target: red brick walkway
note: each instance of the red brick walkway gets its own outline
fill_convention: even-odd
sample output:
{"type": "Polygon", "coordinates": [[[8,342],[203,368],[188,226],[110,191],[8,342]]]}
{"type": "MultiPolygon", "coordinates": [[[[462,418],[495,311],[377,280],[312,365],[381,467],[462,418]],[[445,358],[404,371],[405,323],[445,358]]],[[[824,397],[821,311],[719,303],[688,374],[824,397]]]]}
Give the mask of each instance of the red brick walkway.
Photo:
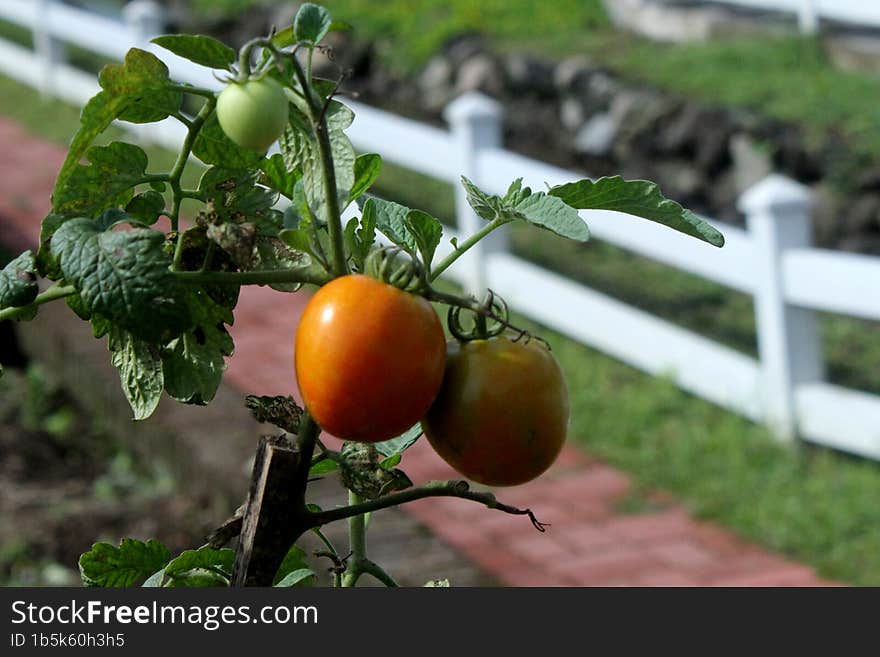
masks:
{"type": "MultiPolygon", "coordinates": [[[[567,446],[556,465],[542,478],[519,487],[496,491],[501,501],[531,508],[541,521],[552,524],[545,533],[536,532],[527,519],[487,510],[478,504],[451,498],[424,499],[404,507],[417,519],[501,581],[514,586],[808,586],[832,584],[818,578],[811,569],[767,551],[709,523],[692,520],[683,506],[663,497],[657,510],[633,514],[621,514],[616,504],[632,485],[626,475],[567,446]]],[[[286,394],[295,389],[293,370],[293,337],[304,295],[284,295],[267,288],[249,287],[243,291],[232,330],[236,346],[226,379],[241,390],[259,394],[286,394]]],[[[37,244],[40,220],[49,209],[49,194],[65,152],[61,148],[26,135],[18,126],[0,117],[0,142],[4,156],[0,162],[0,242],[12,248],[29,248],[37,244]]],[[[401,465],[415,482],[458,477],[422,440],[407,452],[401,465]]]]}

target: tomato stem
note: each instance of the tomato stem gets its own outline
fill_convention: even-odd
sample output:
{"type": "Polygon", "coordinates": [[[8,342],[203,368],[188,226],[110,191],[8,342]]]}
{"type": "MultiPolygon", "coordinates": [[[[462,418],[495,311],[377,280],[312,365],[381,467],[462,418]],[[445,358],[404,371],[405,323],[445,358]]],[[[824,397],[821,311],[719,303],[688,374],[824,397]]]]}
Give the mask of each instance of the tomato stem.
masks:
{"type": "Polygon", "coordinates": [[[437,279],[440,275],[460,257],[487,235],[497,228],[509,222],[509,220],[497,218],[489,222],[481,229],[456,246],[455,250],[447,256],[442,261],[432,268],[428,280],[432,282],[437,279]]]}
{"type": "MultiPolygon", "coordinates": [[[[350,549],[351,555],[347,563],[347,567],[342,579],[342,587],[354,587],[363,571],[366,560],[366,524],[364,514],[356,514],[348,518],[350,549]]],[[[349,491],[348,496],[349,508],[355,507],[361,503],[361,499],[357,493],[349,491]]]]}
{"type": "Polygon", "coordinates": [[[33,309],[42,304],[75,294],[77,291],[75,287],[70,285],[63,285],[57,283],[37,296],[31,303],[24,306],[17,306],[0,309],[0,321],[26,316],[28,311],[33,309]]]}

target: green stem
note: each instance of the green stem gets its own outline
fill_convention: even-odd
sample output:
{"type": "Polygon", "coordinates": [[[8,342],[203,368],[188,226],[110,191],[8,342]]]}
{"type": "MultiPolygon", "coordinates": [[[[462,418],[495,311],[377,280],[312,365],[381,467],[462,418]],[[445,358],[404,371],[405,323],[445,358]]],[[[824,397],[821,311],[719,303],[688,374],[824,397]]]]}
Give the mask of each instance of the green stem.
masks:
{"type": "Polygon", "coordinates": [[[380,565],[370,560],[366,560],[362,565],[362,572],[374,576],[379,581],[387,587],[399,587],[399,585],[390,574],[387,573],[380,565]]]}
{"type": "Polygon", "coordinates": [[[215,271],[173,271],[174,275],[182,282],[187,284],[204,285],[226,284],[235,285],[265,285],[287,283],[296,283],[322,285],[328,281],[328,277],[320,272],[310,268],[308,269],[297,269],[262,271],[233,272],[215,271]]]}
{"type": "Polygon", "coordinates": [[[434,281],[450,266],[467,251],[492,231],[510,221],[497,218],[488,223],[481,229],[469,237],[463,242],[459,243],[453,252],[432,268],[429,280],[434,281]]]}
{"type": "Polygon", "coordinates": [[[319,528],[316,527],[311,529],[324,545],[334,564],[333,575],[333,586],[337,588],[342,587],[342,572],[335,566],[338,566],[340,562],[338,552],[333,544],[319,528]]]}
{"type": "Polygon", "coordinates": [[[294,72],[301,87],[307,104],[320,155],[322,184],[325,200],[325,217],[331,244],[332,272],[336,277],[348,274],[349,270],[344,247],[344,239],[332,151],[323,105],[315,96],[308,82],[307,76],[298,60],[294,57],[292,60],[294,72]]]}
{"type": "MultiPolygon", "coordinates": [[[[354,587],[361,574],[365,572],[364,567],[368,561],[366,554],[366,531],[365,518],[363,514],[357,514],[349,517],[349,523],[350,555],[347,568],[342,580],[342,587],[354,587]]],[[[358,506],[361,502],[360,496],[349,490],[349,509],[358,506]]]]}
{"type": "Polygon", "coordinates": [[[176,83],[168,84],[168,88],[177,91],[194,95],[201,96],[207,99],[215,98],[216,94],[217,93],[209,89],[193,86],[188,84],[176,83]]]}
{"type": "Polygon", "coordinates": [[[45,303],[69,296],[77,292],[76,288],[68,285],[64,286],[56,284],[36,296],[36,298],[31,303],[24,306],[11,307],[0,309],[0,321],[11,319],[16,319],[21,316],[26,316],[28,311],[33,309],[45,303]]]}
{"type": "MultiPolygon", "coordinates": [[[[184,197],[183,191],[180,184],[181,177],[190,156],[194,142],[200,130],[215,108],[216,99],[212,94],[206,101],[195,118],[191,122],[176,161],[171,171],[168,175],[168,182],[171,187],[173,195],[173,208],[169,217],[173,231],[179,231],[179,216],[181,203],[184,197]]],[[[179,269],[182,257],[183,233],[179,232],[172,266],[172,270],[179,269]]]]}

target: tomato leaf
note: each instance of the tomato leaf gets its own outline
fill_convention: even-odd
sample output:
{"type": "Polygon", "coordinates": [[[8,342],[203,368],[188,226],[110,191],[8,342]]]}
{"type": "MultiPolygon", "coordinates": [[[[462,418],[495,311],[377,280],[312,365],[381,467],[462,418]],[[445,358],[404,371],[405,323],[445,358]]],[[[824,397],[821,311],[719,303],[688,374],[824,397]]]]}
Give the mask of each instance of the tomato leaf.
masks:
{"type": "Polygon", "coordinates": [[[170,558],[170,552],[163,544],[153,539],[144,542],[126,537],[117,548],[109,543],[96,543],[89,552],[82,554],[79,559],[79,568],[84,585],[90,587],[127,587],[134,586],[165,566],[170,558]]]}
{"type": "Polygon", "coordinates": [[[366,260],[375,242],[376,231],[375,214],[362,214],[361,218],[353,217],[346,225],[344,231],[344,238],[347,250],[353,261],[357,271],[363,272],[366,260]]]}
{"type": "Polygon", "coordinates": [[[313,586],[316,578],[315,573],[309,568],[303,568],[291,572],[272,586],[279,587],[306,587],[313,586]]]}
{"type": "Polygon", "coordinates": [[[561,236],[578,241],[586,241],[589,237],[588,228],[575,209],[567,205],[559,199],[541,192],[533,192],[527,187],[523,188],[520,178],[511,184],[504,198],[483,192],[463,175],[462,183],[466,191],[467,201],[479,216],[489,221],[500,220],[505,222],[521,220],[549,230],[561,236]]]}
{"type": "Polygon", "coordinates": [[[262,177],[261,182],[274,189],[290,200],[293,196],[294,185],[301,179],[302,175],[300,171],[294,168],[288,169],[283,157],[279,152],[263,160],[260,166],[265,175],[262,177]]]}
{"type": "Polygon", "coordinates": [[[159,231],[138,227],[127,231],[101,232],[93,220],[78,218],[65,222],[54,234],[51,241],[52,251],[57,254],[64,278],[76,287],[87,311],[101,315],[138,338],[151,342],[159,342],[182,331],[192,324],[183,289],[170,270],[171,259],[164,249],[165,236],[159,231]]]}
{"type": "Polygon", "coordinates": [[[234,50],[220,41],[209,36],[199,35],[174,34],[160,36],[152,39],[152,42],[179,56],[206,67],[214,69],[229,69],[236,59],[236,54],[234,50]]]}
{"type": "Polygon", "coordinates": [[[35,274],[36,266],[35,255],[29,250],[21,254],[6,265],[0,272],[0,308],[23,306],[30,304],[36,297],[39,292],[35,274]]]}
{"type": "Polygon", "coordinates": [[[57,229],[66,220],[65,216],[54,213],[49,213],[43,220],[41,224],[40,237],[40,245],[36,257],[36,262],[39,273],[44,276],[53,280],[59,280],[62,276],[57,260],[57,256],[51,252],[50,245],[51,239],[57,229]]]}
{"type": "Polygon", "coordinates": [[[381,157],[376,154],[368,153],[357,156],[354,165],[354,183],[349,194],[349,203],[364,194],[373,184],[381,173],[382,163],[381,157]]]}
{"type": "Polygon", "coordinates": [[[437,247],[441,240],[443,230],[441,222],[432,216],[420,210],[409,210],[404,221],[404,226],[417,245],[423,263],[427,272],[430,273],[431,265],[437,247]]]}
{"type": "Polygon", "coordinates": [[[724,236],[707,222],[674,201],[665,198],[655,183],[642,180],[626,180],[619,176],[600,178],[594,181],[587,179],[550,188],[549,194],[560,199],[568,205],[577,209],[597,209],[610,210],[630,214],[656,222],[718,247],[724,246],[724,236]]]}
{"type": "Polygon", "coordinates": [[[395,245],[399,246],[409,253],[414,255],[418,249],[418,245],[414,237],[407,228],[406,221],[410,209],[394,202],[372,197],[365,202],[362,212],[362,222],[370,222],[395,245]]]}
{"type": "Polygon", "coordinates": [[[183,95],[168,88],[171,84],[166,66],[150,52],[134,48],[127,52],[123,65],[107,65],[98,76],[102,91],[90,99],[81,112],[80,127],[72,141],[56,182],[56,191],[65,187],[68,177],[77,166],[93,140],[117,118],[140,122],[160,120],[179,109],[183,95]]]}
{"type": "Polygon", "coordinates": [[[422,433],[422,428],[420,423],[418,423],[399,436],[382,442],[376,443],[375,447],[378,452],[384,456],[389,457],[402,453],[418,440],[422,433]]]}
{"type": "Polygon", "coordinates": [[[233,550],[227,548],[215,549],[208,546],[204,546],[194,550],[186,550],[166,565],[164,569],[162,586],[181,587],[228,586],[231,579],[235,554],[233,550]]]}
{"type": "Polygon", "coordinates": [[[105,146],[96,146],[89,148],[85,155],[90,165],[77,164],[73,167],[64,183],[56,186],[53,198],[53,211],[69,216],[93,216],[107,208],[119,205],[125,205],[131,198],[130,190],[144,180],[148,159],[146,153],[136,145],[117,141],[105,146]]]}
{"type": "Polygon", "coordinates": [[[379,463],[380,467],[386,470],[393,470],[402,460],[402,453],[397,453],[384,459],[379,463]]]}
{"type": "Polygon", "coordinates": [[[161,361],[165,389],[172,398],[187,404],[206,405],[215,395],[226,367],[225,357],[231,356],[234,350],[233,340],[224,326],[233,324],[233,315],[231,310],[217,303],[203,290],[195,289],[188,292],[187,303],[194,324],[191,328],[168,344],[161,361]]]}
{"type": "Polygon", "coordinates": [[[332,459],[328,458],[324,458],[311,466],[309,472],[309,476],[317,476],[332,473],[339,469],[338,463],[332,459]]]}
{"type": "Polygon", "coordinates": [[[300,8],[295,17],[293,26],[295,41],[313,44],[319,43],[330,30],[332,23],[329,11],[324,7],[311,3],[304,3],[300,8]]]}
{"type": "Polygon", "coordinates": [[[262,155],[248,149],[241,148],[226,135],[219,123],[215,112],[206,120],[193,144],[192,153],[203,162],[208,165],[216,165],[227,170],[251,170],[259,167],[263,159],[262,155]]]}
{"type": "Polygon", "coordinates": [[[130,215],[147,225],[153,225],[166,210],[164,197],[158,192],[151,189],[136,195],[132,199],[125,207],[125,211],[130,215]]]}
{"type": "Polygon", "coordinates": [[[273,586],[292,586],[296,583],[280,584],[284,579],[300,570],[306,570],[313,575],[308,564],[306,552],[301,548],[293,544],[286,554],[273,579],[273,586]]]}
{"type": "Polygon", "coordinates": [[[108,348],[111,352],[111,362],[119,373],[123,391],[133,412],[135,421],[149,418],[155,410],[161,398],[163,387],[163,369],[157,346],[136,338],[126,331],[117,327],[109,328],[108,348]]]}

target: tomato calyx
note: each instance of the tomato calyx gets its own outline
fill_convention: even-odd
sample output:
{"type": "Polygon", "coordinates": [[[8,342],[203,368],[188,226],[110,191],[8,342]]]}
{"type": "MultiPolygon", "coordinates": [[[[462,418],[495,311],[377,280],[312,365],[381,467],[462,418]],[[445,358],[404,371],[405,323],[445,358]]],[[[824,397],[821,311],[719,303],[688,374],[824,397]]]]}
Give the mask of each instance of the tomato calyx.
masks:
{"type": "MultiPolygon", "coordinates": [[[[486,340],[500,335],[510,326],[508,306],[505,301],[489,289],[485,298],[475,309],[450,306],[447,316],[447,323],[450,333],[460,342],[466,342],[474,340],[486,340]],[[471,317],[471,325],[468,329],[462,319],[462,311],[466,311],[471,317]]],[[[525,331],[520,333],[525,336],[525,331]]]]}
{"type": "Polygon", "coordinates": [[[424,278],[424,269],[418,261],[396,246],[378,248],[370,253],[365,262],[364,273],[370,277],[405,291],[415,291],[423,286],[424,278]]]}

